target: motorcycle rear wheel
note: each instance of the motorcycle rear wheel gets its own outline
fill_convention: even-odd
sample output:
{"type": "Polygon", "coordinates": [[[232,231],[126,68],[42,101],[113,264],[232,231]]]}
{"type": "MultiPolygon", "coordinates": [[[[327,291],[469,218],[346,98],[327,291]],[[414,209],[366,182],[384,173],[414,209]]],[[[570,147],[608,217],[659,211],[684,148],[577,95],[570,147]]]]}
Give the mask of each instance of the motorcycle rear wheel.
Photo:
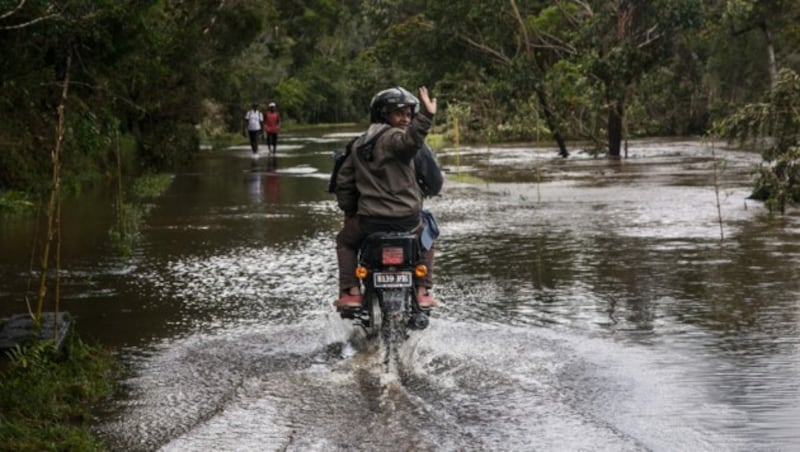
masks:
{"type": "Polygon", "coordinates": [[[368,297],[368,324],[365,328],[367,338],[371,339],[376,337],[380,333],[383,322],[383,313],[378,299],[374,294],[368,297]]]}
{"type": "Polygon", "coordinates": [[[387,367],[387,371],[391,373],[395,370],[396,365],[398,349],[402,343],[406,339],[407,331],[407,327],[406,306],[409,300],[410,294],[404,290],[384,291],[382,319],[380,326],[380,334],[385,352],[384,363],[387,367]]]}

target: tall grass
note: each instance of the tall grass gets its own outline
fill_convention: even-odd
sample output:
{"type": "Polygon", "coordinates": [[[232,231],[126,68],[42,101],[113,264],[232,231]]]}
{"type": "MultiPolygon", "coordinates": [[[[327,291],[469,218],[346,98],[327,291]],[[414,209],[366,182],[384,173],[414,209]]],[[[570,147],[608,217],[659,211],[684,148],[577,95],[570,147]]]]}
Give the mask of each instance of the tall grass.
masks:
{"type": "Polygon", "coordinates": [[[93,407],[111,396],[113,385],[114,362],[110,351],[86,344],[71,332],[66,339],[63,348],[57,349],[50,340],[27,345],[11,350],[0,374],[0,451],[42,451],[55,450],[96,451],[106,449],[103,445],[89,430],[93,407]]]}

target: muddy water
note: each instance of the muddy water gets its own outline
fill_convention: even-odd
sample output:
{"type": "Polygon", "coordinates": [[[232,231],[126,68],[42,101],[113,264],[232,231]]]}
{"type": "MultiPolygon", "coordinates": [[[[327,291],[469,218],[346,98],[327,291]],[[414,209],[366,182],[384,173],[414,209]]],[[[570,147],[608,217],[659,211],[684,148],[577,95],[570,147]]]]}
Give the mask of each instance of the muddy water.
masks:
{"type": "MultiPolygon", "coordinates": [[[[442,303],[426,331],[415,333],[402,348],[399,370],[387,374],[379,364],[380,352],[332,312],[336,272],[333,239],[341,218],[325,189],[331,151],[350,135],[336,131],[326,134],[283,136],[277,156],[252,158],[247,147],[206,152],[195,165],[177,174],[166,196],[154,201],[140,245],[131,261],[110,258],[103,239],[110,219],[92,206],[108,206],[101,196],[69,206],[65,223],[81,224],[65,233],[63,307],[78,316],[81,333],[117,348],[127,370],[119,395],[97,423],[97,431],[117,450],[664,450],[796,450],[800,445],[800,266],[800,213],[771,218],[760,204],[747,199],[753,154],[715,148],[723,165],[718,176],[719,210],[713,182],[711,147],[701,142],[660,140],[631,142],[628,160],[610,162],[577,152],[567,160],[556,159],[552,149],[509,147],[447,149],[437,152],[447,174],[443,195],[425,202],[439,218],[442,235],[437,243],[436,294],[442,303]]],[[[0,315],[20,311],[29,261],[30,227],[24,220],[6,221],[1,230],[0,315]]]]}

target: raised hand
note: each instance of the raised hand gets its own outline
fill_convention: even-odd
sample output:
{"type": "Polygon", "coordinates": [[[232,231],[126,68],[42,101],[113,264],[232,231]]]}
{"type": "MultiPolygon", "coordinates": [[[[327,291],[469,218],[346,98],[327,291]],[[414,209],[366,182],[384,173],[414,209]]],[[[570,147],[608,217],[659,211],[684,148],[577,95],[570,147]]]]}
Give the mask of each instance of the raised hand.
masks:
{"type": "Polygon", "coordinates": [[[426,86],[419,86],[419,97],[425,109],[429,114],[434,115],[437,110],[437,103],[435,98],[430,99],[428,90],[426,86]]]}

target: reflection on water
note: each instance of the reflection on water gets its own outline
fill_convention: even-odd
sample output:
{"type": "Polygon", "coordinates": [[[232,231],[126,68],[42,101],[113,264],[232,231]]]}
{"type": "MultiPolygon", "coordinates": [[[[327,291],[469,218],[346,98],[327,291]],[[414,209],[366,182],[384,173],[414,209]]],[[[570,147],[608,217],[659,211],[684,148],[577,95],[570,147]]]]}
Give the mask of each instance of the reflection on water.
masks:
{"type": "Polygon", "coordinates": [[[251,167],[248,184],[251,197],[251,203],[255,203],[266,202],[272,204],[277,204],[280,199],[280,179],[277,173],[278,167],[278,158],[275,154],[260,159],[258,155],[254,155],[252,159],[251,167]],[[266,164],[259,163],[262,160],[266,160],[266,164]]]}
{"type": "MultiPolygon", "coordinates": [[[[98,240],[83,240],[81,233],[102,237],[109,217],[80,210],[81,226],[68,234],[64,281],[65,309],[78,315],[82,333],[117,347],[129,370],[120,395],[96,428],[118,450],[790,450],[800,443],[800,347],[800,274],[800,214],[770,217],[759,203],[748,200],[750,171],[757,155],[716,149],[727,163],[720,179],[720,212],[712,182],[710,150],[701,142],[644,141],[631,143],[629,160],[610,161],[578,153],[563,161],[552,150],[512,147],[439,150],[438,157],[448,174],[442,196],[425,202],[439,218],[442,234],[437,245],[437,297],[444,301],[427,330],[415,333],[404,346],[398,374],[383,374],[376,349],[332,313],[336,273],[333,237],[342,219],[326,189],[332,150],[353,135],[333,130],[329,136],[288,136],[277,157],[251,156],[247,147],[207,152],[196,164],[178,174],[167,194],[153,205],[141,245],[132,261],[111,260],[98,240]]],[[[17,312],[24,287],[29,226],[19,221],[0,228],[0,300],[3,313],[17,312]]]]}

